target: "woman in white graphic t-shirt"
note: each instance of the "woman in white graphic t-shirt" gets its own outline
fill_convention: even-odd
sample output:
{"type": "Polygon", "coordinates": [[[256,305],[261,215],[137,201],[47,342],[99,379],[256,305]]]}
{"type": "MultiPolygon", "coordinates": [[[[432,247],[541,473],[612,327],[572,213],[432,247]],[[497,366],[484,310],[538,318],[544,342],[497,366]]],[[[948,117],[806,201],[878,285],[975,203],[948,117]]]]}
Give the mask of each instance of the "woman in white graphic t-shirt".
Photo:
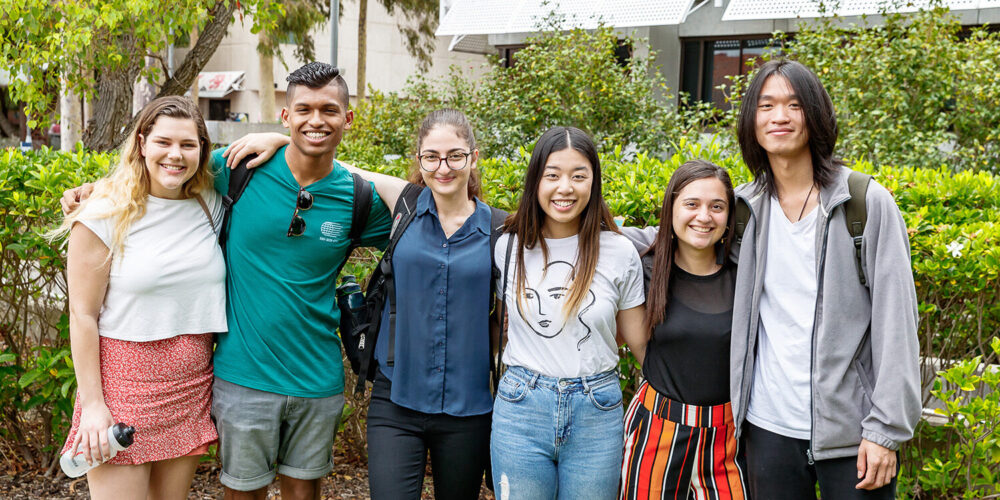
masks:
{"type": "Polygon", "coordinates": [[[616,497],[623,449],[622,398],[617,374],[618,348],[615,338],[619,328],[637,358],[642,361],[645,348],[643,279],[640,258],[631,242],[619,234],[601,194],[600,163],[592,140],[578,128],[556,127],[544,133],[536,145],[526,173],[524,194],[517,212],[509,218],[495,249],[495,260],[504,273],[498,281],[498,295],[503,296],[509,320],[503,362],[509,367],[500,383],[494,407],[491,442],[492,473],[498,498],[612,498],[616,497]]]}

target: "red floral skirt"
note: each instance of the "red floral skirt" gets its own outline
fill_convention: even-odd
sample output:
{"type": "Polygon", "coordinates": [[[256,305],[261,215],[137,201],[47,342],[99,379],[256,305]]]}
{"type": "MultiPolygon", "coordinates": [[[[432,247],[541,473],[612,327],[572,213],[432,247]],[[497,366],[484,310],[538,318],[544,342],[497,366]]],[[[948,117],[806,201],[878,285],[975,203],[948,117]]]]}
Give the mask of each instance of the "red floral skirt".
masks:
{"type": "MultiPolygon", "coordinates": [[[[121,422],[136,427],[134,443],[106,463],[122,465],[133,465],[203,453],[218,436],[210,415],[213,377],[212,358],[212,334],[191,334],[148,342],[136,342],[100,337],[100,363],[104,399],[115,422],[121,422]]],[[[74,440],[80,423],[81,409],[80,400],[77,396],[71,430],[61,453],[68,451],[74,440]]]]}

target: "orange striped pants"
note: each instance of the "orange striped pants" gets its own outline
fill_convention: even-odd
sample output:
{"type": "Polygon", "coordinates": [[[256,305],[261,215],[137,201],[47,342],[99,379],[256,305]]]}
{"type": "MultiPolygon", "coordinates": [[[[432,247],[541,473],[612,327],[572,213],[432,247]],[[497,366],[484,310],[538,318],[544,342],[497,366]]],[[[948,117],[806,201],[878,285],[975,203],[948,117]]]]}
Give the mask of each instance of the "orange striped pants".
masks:
{"type": "Polygon", "coordinates": [[[632,401],[625,416],[625,438],[620,499],[632,500],[641,499],[742,500],[747,498],[745,458],[735,439],[731,403],[714,406],[700,406],[688,405],[668,399],[643,382],[632,401]]]}

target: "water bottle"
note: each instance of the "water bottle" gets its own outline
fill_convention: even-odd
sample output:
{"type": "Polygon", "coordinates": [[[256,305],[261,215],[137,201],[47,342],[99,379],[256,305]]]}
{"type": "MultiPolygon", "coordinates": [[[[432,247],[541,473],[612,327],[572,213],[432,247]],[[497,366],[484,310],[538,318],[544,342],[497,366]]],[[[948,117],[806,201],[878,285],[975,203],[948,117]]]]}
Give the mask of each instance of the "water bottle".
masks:
{"type": "Polygon", "coordinates": [[[340,329],[342,344],[353,371],[357,373],[360,368],[361,360],[361,354],[364,350],[366,340],[363,332],[356,332],[356,327],[362,319],[364,304],[364,296],[360,285],[354,275],[344,275],[341,280],[341,285],[336,288],[337,304],[341,314],[340,329]]]}
{"type": "MultiPolygon", "coordinates": [[[[75,450],[69,450],[60,457],[60,464],[63,471],[68,477],[75,478],[83,475],[92,468],[104,463],[94,456],[94,464],[88,464],[82,452],[75,450]]],[[[107,432],[111,453],[105,460],[109,460],[115,456],[117,452],[123,450],[129,446],[134,442],[134,435],[136,429],[123,423],[118,423],[108,428],[107,432]]]]}

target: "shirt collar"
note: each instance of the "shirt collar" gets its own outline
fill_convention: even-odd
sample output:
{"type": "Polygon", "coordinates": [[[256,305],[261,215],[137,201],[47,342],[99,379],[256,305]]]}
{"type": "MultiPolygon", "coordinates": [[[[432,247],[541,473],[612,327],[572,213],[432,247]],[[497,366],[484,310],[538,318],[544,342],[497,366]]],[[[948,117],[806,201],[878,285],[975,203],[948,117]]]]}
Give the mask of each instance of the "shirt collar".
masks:
{"type": "MultiPolygon", "coordinates": [[[[457,234],[465,232],[468,227],[487,235],[490,235],[491,212],[488,205],[474,197],[476,205],[476,210],[470,217],[472,224],[467,223],[460,228],[457,234]]],[[[425,187],[418,196],[415,213],[419,217],[429,214],[437,218],[438,214],[436,208],[436,204],[433,198],[431,190],[425,187]]]]}

